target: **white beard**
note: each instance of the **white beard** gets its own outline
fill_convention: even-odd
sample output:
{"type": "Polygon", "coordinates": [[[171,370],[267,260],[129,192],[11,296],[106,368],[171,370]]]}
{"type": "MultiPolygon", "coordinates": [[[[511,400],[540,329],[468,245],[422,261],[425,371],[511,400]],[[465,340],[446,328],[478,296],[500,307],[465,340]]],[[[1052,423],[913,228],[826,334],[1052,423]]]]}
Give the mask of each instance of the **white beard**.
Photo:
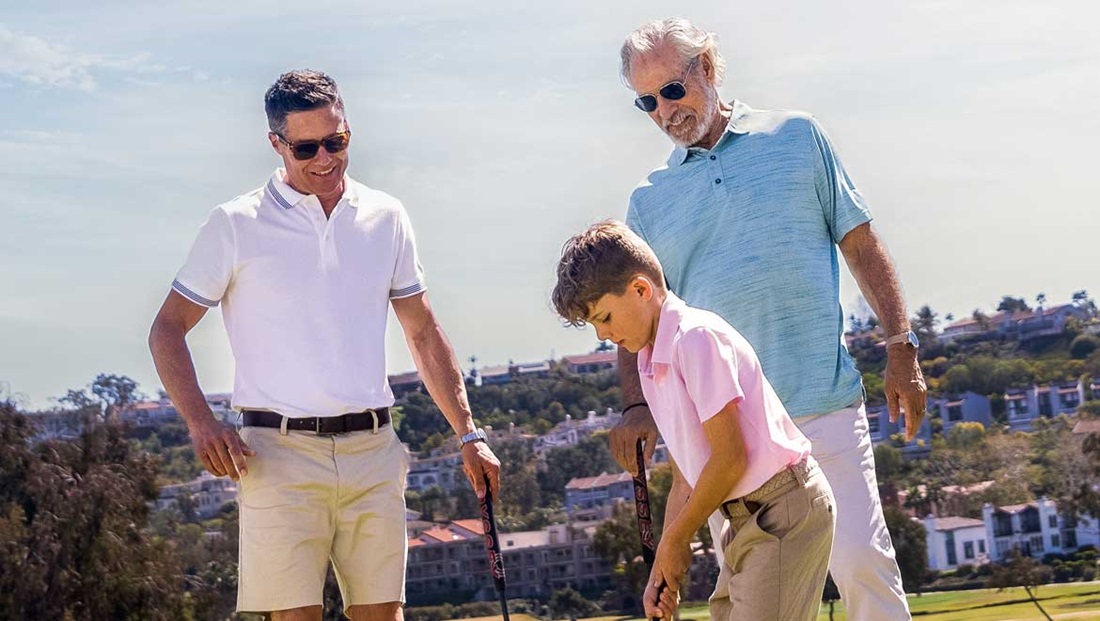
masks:
{"type": "Polygon", "coordinates": [[[675,136],[666,129],[666,133],[675,144],[681,147],[689,147],[698,143],[707,135],[710,129],[710,123],[715,122],[715,119],[718,115],[718,98],[717,93],[713,93],[708,99],[702,111],[701,117],[696,117],[694,126],[689,134],[685,136],[675,136]]]}

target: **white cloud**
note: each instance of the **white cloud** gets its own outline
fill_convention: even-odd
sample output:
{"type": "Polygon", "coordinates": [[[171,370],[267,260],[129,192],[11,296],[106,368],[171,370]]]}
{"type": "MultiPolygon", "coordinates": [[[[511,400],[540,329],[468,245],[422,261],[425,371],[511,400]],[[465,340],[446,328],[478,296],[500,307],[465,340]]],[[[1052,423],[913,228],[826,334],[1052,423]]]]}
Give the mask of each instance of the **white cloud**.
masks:
{"type": "Polygon", "coordinates": [[[148,54],[141,53],[128,56],[93,54],[76,51],[64,45],[51,43],[40,38],[14,32],[0,24],[0,75],[9,76],[28,84],[92,91],[97,88],[96,74],[105,71],[129,73],[159,73],[167,70],[165,66],[150,62],[148,54]]]}

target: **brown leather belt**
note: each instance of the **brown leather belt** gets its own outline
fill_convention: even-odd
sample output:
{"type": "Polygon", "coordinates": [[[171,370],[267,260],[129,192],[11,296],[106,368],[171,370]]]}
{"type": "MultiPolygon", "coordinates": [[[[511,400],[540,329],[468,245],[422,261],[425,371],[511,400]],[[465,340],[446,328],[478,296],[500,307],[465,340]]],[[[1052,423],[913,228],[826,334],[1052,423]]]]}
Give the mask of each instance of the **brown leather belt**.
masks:
{"type": "Polygon", "coordinates": [[[285,419],[285,430],[307,431],[322,435],[338,434],[357,431],[370,430],[376,433],[380,427],[390,424],[391,420],[389,409],[385,407],[330,417],[310,417],[300,418],[286,417],[276,412],[260,410],[242,410],[242,425],[283,429],[285,419]]]}
{"type": "Polygon", "coordinates": [[[742,497],[723,503],[720,507],[721,513],[728,519],[739,517],[751,516],[761,508],[762,502],[777,492],[795,483],[804,482],[816,464],[812,457],[808,457],[782,470],[771,478],[758,488],[742,497]]]}

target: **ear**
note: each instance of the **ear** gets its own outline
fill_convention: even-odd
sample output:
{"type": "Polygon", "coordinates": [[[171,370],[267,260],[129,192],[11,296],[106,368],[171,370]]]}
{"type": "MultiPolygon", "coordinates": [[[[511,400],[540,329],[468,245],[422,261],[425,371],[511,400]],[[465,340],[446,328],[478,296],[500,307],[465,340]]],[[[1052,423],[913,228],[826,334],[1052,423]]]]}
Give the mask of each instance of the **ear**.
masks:
{"type": "Polygon", "coordinates": [[[715,67],[709,54],[703,54],[700,58],[700,64],[702,67],[705,79],[708,84],[715,85],[716,83],[716,76],[715,67]]]}
{"type": "Polygon", "coordinates": [[[631,283],[631,288],[640,296],[643,301],[647,301],[653,297],[654,293],[654,287],[649,278],[643,275],[637,275],[631,283]]]}
{"type": "Polygon", "coordinates": [[[274,151],[280,155],[282,154],[279,148],[280,140],[278,136],[273,132],[269,131],[267,136],[272,147],[274,151]]]}

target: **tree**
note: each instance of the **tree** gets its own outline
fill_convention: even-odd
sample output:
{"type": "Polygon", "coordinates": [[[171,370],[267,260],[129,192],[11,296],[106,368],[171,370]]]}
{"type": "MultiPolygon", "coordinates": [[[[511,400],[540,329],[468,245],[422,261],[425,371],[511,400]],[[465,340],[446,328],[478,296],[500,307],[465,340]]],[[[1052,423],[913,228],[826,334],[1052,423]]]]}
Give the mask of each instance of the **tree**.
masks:
{"type": "Polygon", "coordinates": [[[93,381],[91,385],[91,391],[103,404],[103,414],[109,414],[111,409],[122,410],[145,397],[138,389],[138,382],[124,375],[106,374],[100,373],[93,381]]]}
{"type": "Polygon", "coordinates": [[[916,316],[911,321],[913,329],[921,343],[930,344],[936,342],[937,332],[937,326],[939,322],[938,314],[928,305],[924,305],[918,311],[916,316]]]}
{"type": "Polygon", "coordinates": [[[613,510],[612,517],[598,526],[593,537],[593,549],[613,566],[612,581],[616,588],[613,596],[615,600],[613,608],[636,612],[641,610],[641,597],[650,572],[641,558],[641,543],[639,538],[634,505],[620,502],[613,510]]]}
{"type": "Polygon", "coordinates": [[[873,450],[876,474],[879,481],[889,481],[894,479],[901,473],[903,466],[903,460],[901,451],[887,443],[883,442],[875,446],[873,450]]]}
{"type": "Polygon", "coordinates": [[[1015,312],[1026,312],[1031,310],[1024,298],[1015,298],[1008,295],[1003,296],[996,310],[1012,313],[1015,312]]]}
{"type": "Polygon", "coordinates": [[[1094,299],[1090,297],[1087,291],[1083,289],[1073,293],[1071,298],[1074,306],[1085,311],[1090,318],[1097,316],[1097,306],[1094,299]]]}
{"type": "Polygon", "coordinates": [[[120,426],[112,424],[87,426],[78,441],[31,444],[33,431],[26,418],[7,402],[0,404],[0,542],[0,619],[179,619],[187,617],[179,561],[171,546],[149,533],[149,503],[156,499],[156,466],[152,458],[135,452],[120,426]]]}
{"type": "Polygon", "coordinates": [[[975,309],[972,313],[973,320],[977,322],[980,328],[984,332],[989,332],[992,328],[992,324],[988,315],[987,315],[979,309],[975,309]]]}
{"type": "Polygon", "coordinates": [[[827,574],[827,575],[821,599],[829,605],[829,620],[834,621],[834,610],[835,602],[841,599],[839,591],[835,583],[832,578],[831,573],[827,574]]]}
{"type": "Polygon", "coordinates": [[[1036,297],[1036,303],[1038,308],[1044,308],[1047,300],[1045,293],[1039,292],[1036,297]]]}
{"type": "Polygon", "coordinates": [[[596,606],[574,589],[568,587],[556,590],[552,593],[549,603],[549,611],[554,619],[568,618],[572,620],[592,616],[597,610],[596,606]]]}
{"type": "Polygon", "coordinates": [[[1070,346],[1070,355],[1075,359],[1082,360],[1086,359],[1095,351],[1100,348],[1100,339],[1096,336],[1088,334],[1081,334],[1074,338],[1070,346]]]}
{"type": "Polygon", "coordinates": [[[1037,591],[1039,585],[1045,582],[1042,578],[1037,563],[1029,557],[1023,555],[1017,550],[1013,550],[1011,558],[1009,562],[996,567],[988,582],[988,586],[1001,590],[1017,586],[1023,587],[1030,600],[1048,621],[1053,621],[1035,596],[1033,588],[1037,591]]]}
{"type": "Polygon", "coordinates": [[[920,593],[928,567],[926,533],[922,524],[909,518],[898,506],[885,506],[883,510],[886,522],[896,553],[896,557],[906,592],[920,593]]]}

